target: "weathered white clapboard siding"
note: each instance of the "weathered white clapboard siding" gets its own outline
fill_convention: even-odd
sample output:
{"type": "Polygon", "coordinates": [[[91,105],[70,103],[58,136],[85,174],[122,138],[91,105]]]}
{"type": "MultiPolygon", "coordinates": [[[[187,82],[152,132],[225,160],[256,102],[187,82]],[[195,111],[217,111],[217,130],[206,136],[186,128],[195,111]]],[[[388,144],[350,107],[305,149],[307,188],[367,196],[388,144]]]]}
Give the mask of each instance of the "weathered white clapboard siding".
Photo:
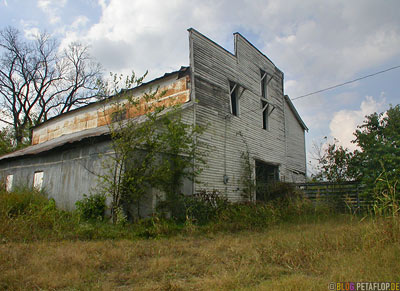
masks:
{"type": "Polygon", "coordinates": [[[305,160],[306,162],[305,141],[304,134],[302,134],[302,129],[301,125],[297,122],[296,118],[292,111],[285,101],[285,113],[286,135],[287,161],[288,169],[291,173],[290,174],[295,182],[300,182],[304,181],[304,177],[306,169],[305,160]]]}
{"type": "Polygon", "coordinates": [[[241,180],[243,173],[241,154],[246,151],[247,143],[253,164],[256,159],[279,166],[280,178],[284,180],[292,181],[295,173],[300,173],[303,180],[305,171],[304,140],[304,130],[285,103],[283,92],[283,73],[265,56],[261,53],[239,34],[235,34],[235,55],[230,53],[195,30],[191,29],[190,34],[192,81],[192,93],[197,101],[195,123],[208,127],[200,141],[208,143],[211,149],[208,158],[208,166],[198,178],[199,182],[196,186],[196,191],[203,189],[216,189],[224,191],[228,198],[235,200],[240,200],[243,187],[241,180]],[[273,77],[268,86],[268,101],[276,107],[269,119],[269,130],[262,129],[261,88],[260,69],[264,70],[268,75],[273,77]],[[230,111],[229,81],[233,81],[246,88],[240,98],[239,105],[239,116],[233,116],[230,111]],[[224,175],[229,176],[229,182],[224,185],[224,175]],[[285,117],[285,112],[289,112],[289,116],[285,117]]]}

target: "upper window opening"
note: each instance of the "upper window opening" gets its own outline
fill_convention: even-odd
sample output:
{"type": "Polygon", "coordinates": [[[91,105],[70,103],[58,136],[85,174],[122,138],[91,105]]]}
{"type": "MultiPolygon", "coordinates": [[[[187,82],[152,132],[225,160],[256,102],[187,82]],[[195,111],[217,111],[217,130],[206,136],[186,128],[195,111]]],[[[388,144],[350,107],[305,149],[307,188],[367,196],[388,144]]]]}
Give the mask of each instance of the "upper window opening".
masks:
{"type": "Polygon", "coordinates": [[[239,112],[239,103],[238,88],[238,84],[234,82],[230,81],[230,104],[231,112],[233,115],[238,116],[239,112]]]}
{"type": "Polygon", "coordinates": [[[268,130],[269,122],[269,105],[267,96],[268,94],[268,89],[267,91],[269,81],[268,79],[268,75],[265,71],[261,70],[260,71],[261,97],[262,117],[262,128],[266,130],[268,130]]]}

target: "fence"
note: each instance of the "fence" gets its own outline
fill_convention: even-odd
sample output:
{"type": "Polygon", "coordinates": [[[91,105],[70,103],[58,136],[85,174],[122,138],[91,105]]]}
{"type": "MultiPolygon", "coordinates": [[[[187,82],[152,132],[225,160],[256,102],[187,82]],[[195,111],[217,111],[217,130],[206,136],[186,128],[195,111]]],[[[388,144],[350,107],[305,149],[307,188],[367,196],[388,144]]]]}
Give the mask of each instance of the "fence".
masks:
{"type": "Polygon", "coordinates": [[[360,183],[354,181],[342,182],[333,183],[329,182],[307,183],[298,183],[294,185],[304,193],[306,197],[315,203],[328,203],[339,209],[350,209],[353,211],[357,211],[361,209],[366,209],[371,206],[371,202],[364,198],[362,194],[364,187],[360,183]]]}

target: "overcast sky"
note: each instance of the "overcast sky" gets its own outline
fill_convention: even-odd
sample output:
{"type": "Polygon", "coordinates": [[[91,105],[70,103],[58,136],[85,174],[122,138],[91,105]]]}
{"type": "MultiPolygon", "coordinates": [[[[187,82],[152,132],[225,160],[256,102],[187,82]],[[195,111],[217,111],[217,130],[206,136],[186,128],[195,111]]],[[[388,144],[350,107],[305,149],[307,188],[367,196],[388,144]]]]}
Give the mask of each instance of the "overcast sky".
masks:
{"type": "MultiPolygon", "coordinates": [[[[212,1],[176,0],[165,1],[145,0],[0,0],[0,28],[10,25],[20,29],[28,38],[39,30],[45,30],[58,38],[63,45],[76,40],[89,44],[92,49],[92,53],[103,66],[106,72],[129,72],[133,70],[140,74],[149,69],[149,80],[162,74],[189,65],[188,28],[193,27],[227,49],[233,51],[233,32],[239,32],[271,59],[285,74],[285,93],[292,98],[389,68],[400,64],[400,0],[342,0],[291,0],[287,1],[231,0],[212,1]]],[[[325,137],[335,137],[346,147],[355,148],[350,142],[353,138],[352,134],[365,115],[383,111],[391,104],[400,104],[400,69],[396,69],[340,88],[293,101],[304,121],[310,129],[307,137],[307,152],[312,151],[312,142],[319,143],[325,137]]]]}

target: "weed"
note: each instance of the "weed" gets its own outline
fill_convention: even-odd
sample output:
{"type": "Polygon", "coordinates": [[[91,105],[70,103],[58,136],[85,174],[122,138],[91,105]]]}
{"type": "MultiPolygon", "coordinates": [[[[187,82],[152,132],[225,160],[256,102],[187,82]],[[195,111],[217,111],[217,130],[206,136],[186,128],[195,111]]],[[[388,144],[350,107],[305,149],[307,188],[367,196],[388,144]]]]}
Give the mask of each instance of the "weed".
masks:
{"type": "Polygon", "coordinates": [[[42,207],[47,204],[47,199],[43,193],[38,191],[34,189],[24,188],[17,188],[12,192],[10,193],[3,191],[0,192],[0,210],[1,214],[10,217],[15,217],[26,213],[34,209],[42,207]]]}

